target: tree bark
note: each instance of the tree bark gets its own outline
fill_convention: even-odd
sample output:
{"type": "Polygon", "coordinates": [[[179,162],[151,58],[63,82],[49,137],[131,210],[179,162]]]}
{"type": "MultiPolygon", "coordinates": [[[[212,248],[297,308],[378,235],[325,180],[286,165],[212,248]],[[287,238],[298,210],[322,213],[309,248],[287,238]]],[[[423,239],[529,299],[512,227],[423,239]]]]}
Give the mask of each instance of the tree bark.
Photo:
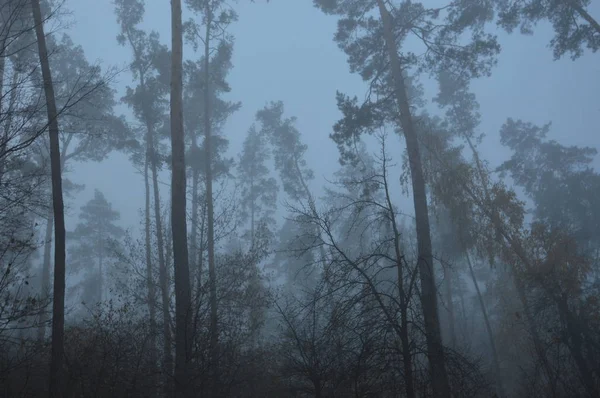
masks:
{"type": "MultiPolygon", "coordinates": [[[[51,293],[50,275],[52,244],[53,230],[54,218],[52,209],[49,209],[47,217],[47,223],[45,233],[43,260],[41,286],[41,292],[42,298],[50,297],[51,293]]],[[[42,343],[45,339],[47,316],[45,312],[42,312],[40,319],[40,325],[38,329],[38,342],[42,343]]]]}
{"type": "MultiPolygon", "coordinates": [[[[49,207],[47,215],[47,224],[45,233],[44,250],[42,270],[41,291],[42,297],[50,297],[52,292],[50,280],[51,259],[52,249],[51,249],[53,234],[54,216],[53,209],[49,207]]],[[[45,340],[46,324],[48,320],[48,315],[43,311],[40,318],[40,325],[38,329],[38,342],[42,342],[45,340]]],[[[67,140],[60,153],[61,172],[64,168],[67,151],[71,140],[67,140]]]]}
{"type": "Polygon", "coordinates": [[[175,295],[176,304],[175,369],[176,397],[186,397],[192,395],[189,386],[189,375],[188,366],[191,355],[192,340],[191,319],[192,314],[191,307],[190,279],[187,240],[186,183],[185,148],[182,105],[182,70],[183,66],[182,13],[181,0],[171,0],[171,26],[172,42],[170,108],[170,117],[172,156],[171,213],[173,244],[175,295]]]}
{"type": "Polygon", "coordinates": [[[31,0],[32,11],[38,46],[38,50],[44,85],[44,89],[49,127],[52,189],[55,233],[55,254],[52,337],[49,390],[49,397],[64,397],[63,374],[64,352],[64,320],[66,240],[61,171],[58,117],[51,74],[39,0],[31,0]]]}
{"type": "Polygon", "coordinates": [[[421,282],[421,301],[423,312],[427,345],[427,355],[431,372],[433,395],[440,398],[451,397],[448,375],[446,369],[444,349],[442,343],[437,304],[437,291],[433,268],[433,259],[427,200],[423,173],[417,136],[414,126],[407,96],[407,91],[397,50],[397,46],[392,27],[391,17],[382,0],[377,1],[384,29],[384,35],[390,62],[397,104],[400,112],[400,123],[405,137],[407,148],[412,181],[413,195],[415,210],[418,251],[418,266],[421,282]]]}
{"type": "MultiPolygon", "coordinates": [[[[147,289],[148,296],[147,301],[149,313],[150,331],[149,329],[150,337],[149,343],[150,345],[150,350],[149,354],[152,372],[154,372],[157,360],[156,341],[156,299],[155,286],[153,276],[153,270],[151,246],[150,192],[149,171],[149,154],[146,153],[144,169],[145,199],[145,247],[146,267],[147,289]]],[[[156,385],[156,380],[154,377],[154,385],[156,385]]]]}
{"type": "MultiPolygon", "coordinates": [[[[2,37],[0,40],[0,121],[4,118],[11,117],[8,115],[4,115],[2,112],[3,108],[2,105],[2,101],[4,97],[4,82],[5,66],[6,62],[5,57],[6,44],[6,40],[8,33],[8,28],[6,27],[0,26],[0,30],[6,30],[6,32],[2,32],[2,37]]],[[[6,150],[8,138],[8,129],[4,129],[3,136],[0,142],[0,182],[1,184],[4,172],[5,160],[4,158],[6,150]]],[[[8,113],[10,114],[11,110],[9,105],[8,113]]],[[[16,74],[16,72],[13,72],[13,79],[16,74]]],[[[6,16],[2,15],[3,19],[6,16]]],[[[12,93],[11,96],[12,99],[12,93]]]]}

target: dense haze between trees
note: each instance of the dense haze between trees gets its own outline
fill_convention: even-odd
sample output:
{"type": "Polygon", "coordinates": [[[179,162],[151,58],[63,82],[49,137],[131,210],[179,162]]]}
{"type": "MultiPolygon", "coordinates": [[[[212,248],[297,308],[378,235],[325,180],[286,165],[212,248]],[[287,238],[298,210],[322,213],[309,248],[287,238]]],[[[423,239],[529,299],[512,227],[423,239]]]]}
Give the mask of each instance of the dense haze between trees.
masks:
{"type": "Polygon", "coordinates": [[[599,171],[600,3],[593,0],[236,0],[0,0],[0,397],[411,397],[600,397],[600,175],[599,171]]]}

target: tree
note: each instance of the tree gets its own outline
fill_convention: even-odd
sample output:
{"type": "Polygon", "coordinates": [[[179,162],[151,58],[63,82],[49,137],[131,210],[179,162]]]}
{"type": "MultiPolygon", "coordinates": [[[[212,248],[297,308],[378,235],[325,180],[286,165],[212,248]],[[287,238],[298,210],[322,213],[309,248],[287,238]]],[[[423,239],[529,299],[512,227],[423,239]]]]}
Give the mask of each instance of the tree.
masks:
{"type": "Polygon", "coordinates": [[[86,205],[82,206],[79,217],[80,221],[75,228],[68,236],[75,244],[71,249],[72,264],[73,269],[87,273],[87,278],[83,279],[84,292],[83,301],[87,304],[100,304],[106,296],[105,276],[106,272],[106,266],[117,249],[116,244],[124,235],[124,230],[114,223],[120,219],[119,214],[110,204],[99,190],[95,190],[93,198],[86,205]]]}
{"type": "Polygon", "coordinates": [[[594,171],[592,163],[597,152],[594,148],[585,147],[565,146],[547,138],[551,125],[538,126],[518,120],[508,119],[501,129],[501,143],[513,151],[511,158],[502,164],[498,169],[501,173],[509,175],[518,186],[522,187],[535,206],[534,213],[535,220],[543,223],[553,228],[562,230],[575,238],[583,248],[594,250],[600,242],[599,226],[600,222],[597,211],[600,207],[600,174],[594,171]]]}
{"type": "Polygon", "coordinates": [[[412,107],[418,99],[406,76],[410,68],[432,72],[441,69],[463,76],[476,76],[485,75],[494,61],[493,57],[499,49],[495,39],[483,31],[483,24],[491,18],[487,9],[463,1],[455,2],[445,7],[428,9],[420,2],[403,1],[398,7],[386,5],[383,0],[364,2],[349,0],[332,1],[324,0],[315,0],[315,4],[326,13],[342,16],[335,39],[343,50],[348,54],[351,70],[360,73],[363,79],[371,82],[371,93],[381,96],[379,101],[371,101],[370,94],[365,104],[358,106],[356,97],[353,101],[338,92],[338,105],[346,117],[336,125],[332,138],[338,143],[343,155],[349,153],[344,148],[351,148],[359,133],[390,123],[398,127],[404,135],[407,148],[415,209],[422,305],[428,342],[427,354],[430,364],[434,395],[442,397],[451,394],[445,363],[439,323],[427,200],[417,127],[412,107]],[[399,49],[410,33],[424,44],[423,56],[419,57],[413,53],[400,54],[399,49]],[[458,44],[458,37],[467,32],[472,34],[471,41],[463,45],[458,44]],[[379,14],[379,19],[372,17],[371,11],[379,14]],[[442,25],[442,29],[433,29],[438,24],[442,25]]]}
{"type": "MultiPolygon", "coordinates": [[[[138,146],[145,149],[144,156],[134,151],[134,160],[148,162],[151,170],[153,186],[154,212],[158,254],[159,281],[162,302],[164,372],[170,376],[173,367],[171,326],[170,299],[167,265],[165,257],[165,245],[163,233],[163,221],[161,215],[161,202],[158,176],[159,168],[163,162],[164,158],[160,151],[158,135],[158,130],[162,125],[166,125],[165,115],[166,109],[166,95],[169,87],[166,82],[167,76],[169,53],[167,47],[160,43],[159,36],[156,32],[147,33],[136,27],[141,22],[144,11],[144,2],[139,0],[120,0],[115,3],[117,19],[121,26],[121,34],[116,38],[121,45],[129,44],[133,53],[131,67],[138,84],[135,88],[128,87],[126,96],[122,99],[134,110],[135,117],[145,126],[145,145],[138,146]]],[[[146,215],[148,226],[150,216],[146,215]]],[[[151,206],[146,202],[146,209],[151,206]]],[[[153,266],[148,262],[147,267],[153,266]]],[[[151,245],[147,240],[146,245],[151,245]]]]}
{"type": "MultiPolygon", "coordinates": [[[[314,177],[314,171],[308,166],[304,155],[309,147],[301,141],[301,134],[295,126],[296,117],[284,117],[284,104],[280,101],[270,103],[257,113],[256,118],[261,126],[261,133],[267,137],[273,149],[274,165],[279,174],[279,178],[284,191],[292,202],[292,206],[302,206],[308,209],[312,217],[317,217],[316,201],[309,187],[309,183],[314,177]]],[[[301,255],[316,260],[310,263],[298,264],[304,267],[308,266],[304,275],[325,270],[327,256],[323,246],[318,244],[320,238],[320,230],[316,227],[312,233],[305,228],[315,227],[305,223],[304,226],[283,225],[285,227],[295,231],[297,238],[317,239],[317,242],[312,241],[312,247],[301,255]],[[310,252],[318,247],[319,255],[315,256],[310,252]],[[313,268],[320,264],[320,269],[313,268]]],[[[293,249],[299,242],[294,242],[292,236],[289,249],[293,249]]],[[[294,274],[294,278],[287,280],[291,282],[299,276],[294,274]]],[[[313,275],[307,281],[315,281],[313,275]]],[[[309,244],[305,240],[302,244],[309,244]]]]}
{"type": "MultiPolygon", "coordinates": [[[[108,85],[113,71],[103,74],[99,66],[89,64],[81,46],[75,45],[69,36],[63,35],[60,41],[48,38],[49,51],[53,55],[50,59],[50,66],[53,73],[53,80],[56,96],[57,106],[62,110],[68,109],[68,112],[60,112],[61,129],[60,133],[61,155],[61,169],[63,173],[63,191],[65,195],[70,196],[83,189],[82,185],[76,184],[64,177],[72,163],[90,161],[100,162],[106,158],[110,152],[125,145],[129,137],[129,131],[126,127],[122,118],[114,116],[114,90],[108,85]]],[[[42,271],[42,294],[50,294],[50,266],[53,214],[49,208],[46,218],[47,223],[42,271]]],[[[43,318],[38,334],[39,341],[43,341],[45,336],[45,322],[43,318]]],[[[41,150],[45,157],[50,151],[44,144],[41,150]]]]}
{"type": "Polygon", "coordinates": [[[205,134],[205,100],[210,101],[211,155],[211,174],[215,182],[228,176],[234,160],[223,156],[229,145],[228,139],[221,135],[223,126],[229,117],[240,108],[241,103],[226,101],[220,98],[222,93],[226,93],[231,90],[225,79],[231,67],[232,48],[231,43],[221,42],[217,48],[208,65],[212,78],[210,96],[206,96],[205,83],[205,69],[207,65],[203,57],[196,61],[187,61],[184,66],[184,118],[186,137],[190,142],[189,149],[186,154],[187,164],[191,171],[191,191],[192,199],[190,245],[190,271],[198,282],[202,279],[200,267],[206,246],[203,239],[206,234],[206,215],[207,200],[200,200],[206,197],[206,189],[203,193],[200,189],[201,181],[206,187],[206,170],[207,162],[206,141],[198,142],[205,134]]]}
{"type": "Polygon", "coordinates": [[[43,77],[50,139],[50,151],[52,178],[53,207],[55,231],[55,252],[53,310],[52,329],[52,352],[51,356],[49,390],[51,397],[63,397],[64,332],[65,269],[66,255],[66,237],[62,188],[61,165],[59,136],[58,115],[54,90],[49,62],[41,10],[39,0],[32,0],[31,2],[37,40],[40,63],[43,77]]]}
{"type": "Polygon", "coordinates": [[[205,0],[187,0],[186,3],[194,13],[202,16],[204,26],[204,30],[201,34],[198,25],[192,22],[186,23],[186,32],[198,48],[198,38],[203,44],[204,56],[203,75],[204,94],[203,98],[205,169],[207,232],[208,267],[209,271],[211,312],[211,337],[215,377],[218,377],[217,363],[218,351],[217,353],[219,331],[218,330],[217,288],[215,262],[214,204],[213,187],[213,127],[213,93],[222,92],[227,85],[222,83],[225,73],[221,76],[211,71],[211,53],[216,42],[218,50],[216,55],[222,55],[217,60],[224,63],[221,67],[221,72],[227,72],[231,66],[230,61],[232,45],[231,39],[226,32],[226,27],[237,19],[237,15],[227,2],[222,0],[213,1],[205,0]]]}
{"type": "MultiPolygon", "coordinates": [[[[171,70],[170,114],[171,132],[172,168],[171,195],[171,208],[174,264],[175,274],[176,318],[176,336],[175,379],[177,396],[187,397],[191,395],[188,365],[191,359],[192,337],[192,324],[191,295],[189,273],[186,202],[186,179],[185,146],[183,124],[183,94],[182,90],[183,48],[182,13],[181,0],[171,0],[171,23],[172,45],[171,70]]],[[[211,175],[207,173],[207,182],[211,179],[211,175]]]]}
{"type": "MultiPolygon", "coordinates": [[[[550,125],[539,127],[531,124],[509,119],[501,129],[501,142],[513,150],[511,158],[498,168],[504,173],[509,173],[517,185],[522,186],[534,203],[533,222],[523,244],[530,251],[530,260],[523,269],[522,275],[535,301],[542,297],[550,303],[545,309],[553,314],[557,324],[564,325],[557,334],[562,335],[587,394],[598,395],[598,388],[594,380],[600,370],[594,364],[598,351],[594,348],[596,344],[586,340],[591,336],[597,313],[595,304],[588,302],[598,289],[595,283],[590,283],[597,267],[598,221],[595,210],[599,207],[600,177],[590,166],[596,151],[591,148],[566,147],[546,138],[550,125]]],[[[553,324],[550,320],[543,324],[553,324]]]]}
{"type": "MultiPolygon", "coordinates": [[[[391,160],[386,149],[386,136],[380,136],[381,151],[376,164],[363,147],[357,163],[347,165],[340,179],[340,186],[345,189],[341,192],[333,192],[332,203],[337,203],[333,211],[346,215],[348,222],[343,236],[351,232],[366,236],[376,234],[377,228],[382,236],[380,241],[364,242],[353,256],[351,251],[342,249],[331,232],[325,232],[329,243],[341,256],[340,261],[354,273],[358,272],[358,278],[367,284],[367,289],[375,296],[373,300],[400,341],[405,393],[407,397],[415,397],[414,365],[411,332],[409,328],[413,285],[415,280],[413,271],[407,266],[398,218],[398,210],[394,205],[390,194],[389,171],[391,160]],[[396,275],[387,275],[385,271],[388,261],[390,268],[395,269],[396,275]],[[387,281],[396,279],[392,287],[398,291],[391,293],[387,281]],[[399,325],[390,315],[398,311],[400,315],[399,325]],[[386,297],[389,294],[396,299],[391,304],[386,297]],[[373,248],[370,254],[367,248],[373,248]]],[[[332,227],[325,226],[326,231],[332,227]]]]}
{"type": "Polygon", "coordinates": [[[238,164],[238,178],[242,187],[241,198],[241,206],[244,219],[250,219],[249,239],[251,248],[255,248],[255,233],[257,229],[262,227],[267,229],[275,223],[273,214],[276,209],[276,203],[278,187],[275,179],[270,176],[269,167],[265,164],[269,159],[270,154],[264,135],[253,125],[249,130],[243,144],[243,148],[238,164]]]}
{"type": "Polygon", "coordinates": [[[514,1],[502,0],[495,3],[498,10],[498,24],[510,33],[519,26],[522,34],[533,34],[533,27],[541,21],[547,21],[551,23],[555,33],[550,42],[550,46],[553,50],[555,60],[559,59],[568,53],[574,61],[582,55],[585,47],[596,53],[600,48],[600,23],[588,11],[592,1],[588,0],[520,0],[514,1]]]}

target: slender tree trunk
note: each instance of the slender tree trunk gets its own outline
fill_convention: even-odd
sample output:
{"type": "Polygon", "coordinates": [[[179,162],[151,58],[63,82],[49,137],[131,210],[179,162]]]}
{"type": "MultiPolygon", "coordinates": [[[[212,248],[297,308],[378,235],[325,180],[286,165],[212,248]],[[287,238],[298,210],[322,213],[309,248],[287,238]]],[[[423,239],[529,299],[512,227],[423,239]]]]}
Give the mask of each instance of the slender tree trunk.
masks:
{"type": "Polygon", "coordinates": [[[391,66],[391,71],[395,87],[396,100],[400,111],[400,123],[405,137],[407,148],[412,181],[413,195],[415,210],[418,251],[418,266],[421,282],[421,300],[423,312],[427,345],[427,355],[430,367],[432,382],[433,395],[437,398],[451,397],[450,385],[446,369],[444,349],[442,343],[437,304],[437,291],[433,268],[433,259],[426,191],[418,143],[417,134],[414,127],[407,95],[407,91],[397,50],[397,46],[392,27],[391,16],[384,4],[383,0],[377,0],[384,29],[384,34],[391,66]]]}
{"type": "MultiPolygon", "coordinates": [[[[2,101],[4,97],[4,81],[6,61],[6,42],[8,34],[8,26],[0,26],[0,33],[2,36],[0,39],[0,116],[5,117],[2,113],[2,101]]],[[[2,17],[4,19],[7,17],[3,14],[2,17]]],[[[4,12],[1,13],[4,14],[4,12]]]]}
{"type": "MultiPolygon", "coordinates": [[[[45,233],[44,247],[42,271],[41,288],[41,295],[43,300],[51,295],[50,275],[51,248],[52,242],[54,217],[53,216],[53,212],[50,208],[47,215],[47,221],[45,233]]],[[[48,317],[46,313],[42,312],[40,319],[40,325],[38,329],[38,340],[40,343],[45,340],[46,324],[48,317]]]]}
{"type": "Polygon", "coordinates": [[[448,312],[450,343],[452,348],[456,348],[456,340],[455,319],[455,315],[453,298],[452,291],[452,273],[448,266],[444,264],[443,268],[444,274],[444,282],[446,298],[448,312]]]}
{"type": "Polygon", "coordinates": [[[161,293],[163,320],[164,350],[164,367],[166,375],[172,375],[173,369],[171,322],[169,280],[168,276],[167,263],[165,257],[165,248],[161,210],[161,205],[156,157],[155,147],[153,137],[154,132],[150,130],[148,133],[149,150],[151,151],[151,163],[153,185],[154,205],[155,222],[157,241],[157,246],[159,265],[159,282],[161,293]]]}
{"type": "Polygon", "coordinates": [[[55,258],[52,333],[52,341],[50,371],[49,397],[64,397],[63,374],[64,352],[64,319],[66,240],[62,186],[58,117],[51,74],[39,0],[31,0],[33,18],[35,25],[39,56],[43,79],[49,129],[52,184],[55,236],[55,258]]]}
{"type": "MultiPolygon", "coordinates": [[[[13,114],[16,103],[17,97],[17,91],[19,80],[20,73],[13,68],[13,72],[11,89],[8,109],[4,117],[5,119],[3,136],[2,141],[0,145],[0,185],[2,182],[5,170],[6,160],[6,152],[9,138],[12,127],[13,118],[13,114]]],[[[0,96],[2,95],[2,91],[0,91],[0,96]]]]}
{"type": "Polygon", "coordinates": [[[476,291],[478,300],[483,317],[492,353],[492,363],[497,384],[497,393],[500,398],[507,396],[505,392],[503,380],[501,375],[497,350],[493,333],[484,301],[480,291],[469,254],[467,250],[465,250],[466,259],[469,269],[469,273],[476,291]]]}
{"type": "MultiPolygon", "coordinates": [[[[397,272],[401,322],[400,334],[404,371],[405,390],[407,398],[412,398],[416,397],[414,384],[412,356],[409,337],[408,324],[409,297],[406,293],[404,285],[404,276],[402,258],[403,259],[400,242],[400,233],[397,226],[396,217],[391,199],[387,177],[386,166],[384,162],[383,169],[384,186],[391,227],[394,235],[394,246],[397,272]]],[[[385,162],[385,152],[383,161],[385,162]]]]}
{"type": "Polygon", "coordinates": [[[186,173],[182,102],[182,70],[183,54],[182,31],[182,15],[181,0],[171,0],[171,15],[172,53],[170,105],[170,118],[172,153],[171,213],[173,244],[174,272],[176,309],[176,345],[175,368],[176,396],[181,397],[191,396],[188,365],[191,358],[192,337],[191,322],[192,318],[188,251],[186,201],[186,173]]]}
{"type": "MultiPolygon", "coordinates": [[[[192,166],[192,209],[191,224],[190,247],[190,273],[192,276],[196,274],[198,265],[197,261],[198,249],[198,233],[199,211],[198,188],[200,174],[195,162],[192,166]]],[[[192,140],[191,151],[194,156],[196,156],[198,148],[197,143],[197,138],[195,132],[190,132],[192,140]]]]}
{"type": "Polygon", "coordinates": [[[212,12],[208,1],[206,4],[206,13],[207,19],[206,26],[204,55],[205,67],[205,89],[204,98],[205,102],[204,117],[206,164],[205,168],[206,176],[207,223],[208,253],[209,282],[210,296],[210,331],[212,362],[215,377],[218,377],[217,363],[218,353],[218,319],[216,269],[215,266],[214,215],[213,192],[212,184],[213,180],[212,171],[212,150],[211,99],[210,70],[210,29],[212,22],[212,12]]]}
{"type": "MultiPolygon", "coordinates": [[[[145,199],[145,246],[146,268],[147,290],[148,296],[147,301],[149,313],[149,320],[150,326],[149,330],[150,336],[149,342],[150,348],[149,355],[152,372],[154,374],[157,360],[156,339],[156,296],[153,272],[151,241],[151,222],[149,168],[149,154],[146,153],[144,169],[145,199]]],[[[156,379],[153,375],[153,387],[157,385],[156,379]]],[[[153,392],[153,396],[157,395],[153,392]]]]}
{"type": "Polygon", "coordinates": [[[467,337],[467,319],[468,321],[467,314],[465,304],[465,299],[463,289],[459,288],[458,291],[459,298],[462,317],[462,323],[463,327],[461,328],[463,341],[468,338],[467,337]]]}
{"type": "MultiPolygon", "coordinates": [[[[484,210],[498,232],[500,236],[504,239],[510,248],[525,265],[529,266],[529,260],[521,244],[508,233],[504,227],[503,221],[494,206],[488,186],[488,180],[481,163],[477,149],[469,137],[465,134],[465,138],[473,154],[478,174],[483,188],[484,198],[484,203],[478,202],[478,205],[484,210]]],[[[553,380],[553,374],[545,352],[539,332],[539,327],[530,309],[529,301],[526,294],[526,288],[517,267],[513,266],[510,269],[511,273],[518,297],[522,304],[527,324],[531,334],[534,348],[542,363],[542,367],[549,381],[553,380]]],[[[477,199],[477,196],[467,188],[467,191],[473,199],[477,199]]]]}
{"type": "MultiPolygon", "coordinates": [[[[161,211],[161,203],[158,176],[158,169],[154,127],[151,122],[151,115],[144,100],[142,105],[144,110],[144,117],[146,124],[146,156],[151,169],[153,186],[154,210],[159,268],[159,284],[161,292],[163,323],[163,336],[164,340],[163,357],[163,369],[168,379],[173,373],[172,339],[171,328],[170,297],[167,264],[165,257],[165,249],[161,211]]],[[[138,72],[140,77],[140,84],[144,92],[146,92],[145,72],[141,68],[138,72]]],[[[137,53],[134,48],[134,50],[137,59],[137,53]]]]}
{"type": "Polygon", "coordinates": [[[200,229],[200,236],[199,240],[200,244],[198,251],[197,267],[196,274],[196,281],[198,288],[198,296],[197,305],[200,306],[200,297],[202,285],[202,276],[204,261],[204,255],[205,247],[204,243],[205,239],[205,231],[207,215],[207,206],[205,201],[202,207],[202,213],[200,229]]]}
{"type": "MultiPolygon", "coordinates": [[[[52,208],[49,208],[47,215],[47,224],[45,233],[43,262],[42,267],[41,293],[42,297],[50,297],[52,293],[50,278],[52,245],[54,218],[54,213],[52,208]]],[[[46,312],[42,312],[40,319],[40,325],[38,329],[38,342],[42,342],[45,340],[46,326],[48,319],[48,315],[46,312]]],[[[64,145],[60,155],[61,171],[64,169],[66,154],[71,140],[67,140],[66,144],[64,145]]]]}
{"type": "MultiPolygon", "coordinates": [[[[0,26],[0,30],[2,37],[0,40],[0,122],[5,118],[11,117],[10,116],[11,111],[10,106],[6,115],[1,112],[3,111],[2,101],[4,98],[4,80],[6,59],[5,57],[6,41],[6,37],[8,34],[8,28],[4,26],[0,26]],[[2,32],[3,29],[6,29],[6,32],[2,32]]],[[[8,137],[8,129],[5,129],[3,134],[2,141],[0,141],[0,184],[4,173],[5,159],[4,160],[7,145],[8,137]]],[[[13,77],[17,73],[13,71],[13,77]]],[[[6,18],[3,14],[2,19],[6,18]]]]}
{"type": "Polygon", "coordinates": [[[104,281],[103,260],[104,262],[103,255],[105,249],[103,242],[104,234],[102,230],[99,237],[99,254],[98,269],[99,273],[98,284],[98,303],[102,303],[104,296],[104,281]]]}
{"type": "Polygon", "coordinates": [[[255,246],[255,203],[256,197],[255,199],[254,174],[254,168],[252,164],[252,171],[250,174],[250,186],[251,208],[251,224],[250,228],[251,236],[250,235],[251,243],[251,250],[253,250],[255,246]]]}

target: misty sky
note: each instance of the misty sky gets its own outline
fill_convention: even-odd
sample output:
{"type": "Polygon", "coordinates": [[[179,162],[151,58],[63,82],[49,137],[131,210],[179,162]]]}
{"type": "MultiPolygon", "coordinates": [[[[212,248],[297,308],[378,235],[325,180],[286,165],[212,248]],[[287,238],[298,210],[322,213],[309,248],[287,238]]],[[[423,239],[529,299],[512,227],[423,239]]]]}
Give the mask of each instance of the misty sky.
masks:
{"type": "MultiPolygon", "coordinates": [[[[254,120],[254,113],[272,99],[284,101],[287,116],[298,116],[298,127],[309,148],[307,160],[317,175],[312,187],[319,188],[338,168],[338,154],[336,146],[328,137],[339,116],[335,100],[335,90],[362,97],[366,89],[360,77],[349,73],[345,56],[332,40],[336,27],[336,18],[327,16],[312,6],[312,0],[273,0],[268,4],[263,0],[251,5],[250,0],[241,0],[236,7],[240,19],[229,28],[236,39],[233,60],[234,67],[228,80],[233,90],[226,99],[242,101],[242,109],[231,117],[224,133],[229,138],[231,155],[236,157],[248,128],[254,120]]],[[[482,130],[487,135],[482,156],[496,166],[509,155],[499,144],[499,129],[508,116],[539,124],[553,121],[551,137],[564,144],[600,147],[600,54],[588,54],[574,62],[567,58],[555,62],[547,45],[552,35],[550,27],[543,23],[532,37],[499,32],[502,52],[492,77],[476,81],[473,86],[481,106],[482,130]]],[[[77,183],[86,183],[86,188],[71,205],[67,228],[72,229],[81,205],[92,198],[94,188],[100,189],[121,214],[123,226],[138,230],[139,210],[143,203],[143,182],[124,155],[115,154],[103,163],[76,164],[70,177],[77,183]]],[[[82,44],[89,62],[100,61],[104,67],[115,65],[123,67],[130,61],[130,49],[116,45],[118,29],[111,0],[68,0],[66,5],[73,13],[74,24],[68,31],[75,43],[82,44]]],[[[162,42],[170,44],[170,4],[168,0],[146,0],[145,29],[159,31],[162,42]]],[[[119,76],[116,86],[119,99],[131,78],[127,72],[119,76]]],[[[600,16],[600,2],[595,2],[589,8],[591,15],[600,16]]],[[[185,48],[184,58],[199,59],[190,47],[185,48]]],[[[125,107],[119,106],[119,113],[130,114],[125,107]]],[[[161,178],[166,184],[171,180],[168,173],[161,178]]],[[[435,92],[427,91],[427,98],[433,98],[435,92]]],[[[163,198],[168,199],[168,191],[164,189],[163,198]]],[[[183,20],[193,16],[188,13],[183,20]]]]}

